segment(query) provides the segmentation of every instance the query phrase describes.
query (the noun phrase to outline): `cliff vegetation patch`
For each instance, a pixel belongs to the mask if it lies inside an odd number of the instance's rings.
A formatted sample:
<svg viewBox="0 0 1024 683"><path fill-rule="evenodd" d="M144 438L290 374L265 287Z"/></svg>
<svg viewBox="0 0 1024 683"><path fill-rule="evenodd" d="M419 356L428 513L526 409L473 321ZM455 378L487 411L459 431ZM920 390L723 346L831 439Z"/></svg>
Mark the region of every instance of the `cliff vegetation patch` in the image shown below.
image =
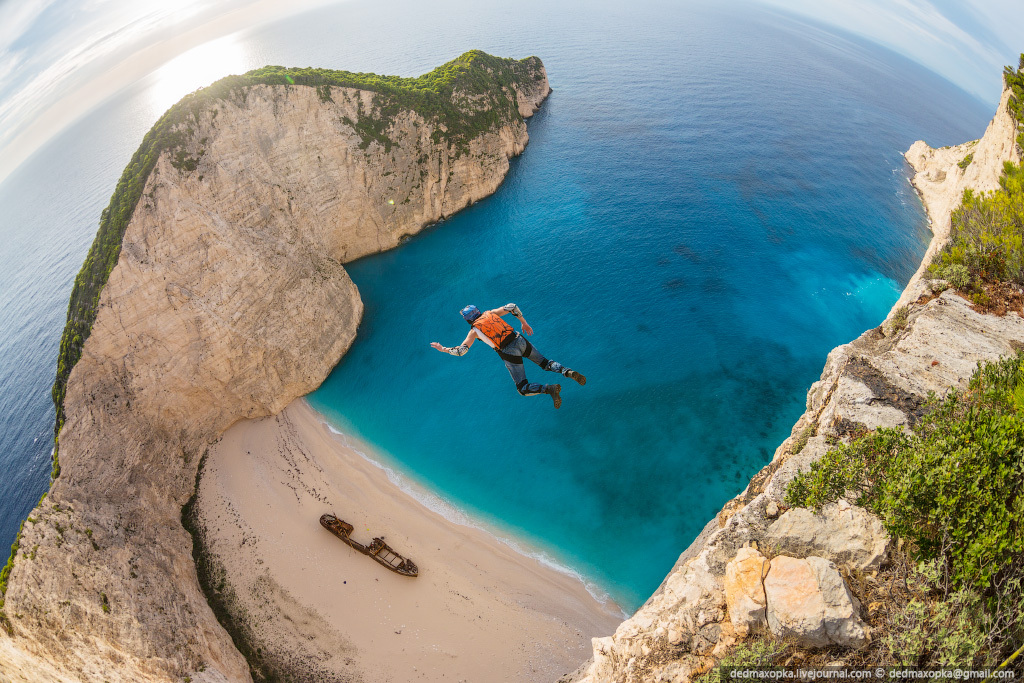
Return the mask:
<svg viewBox="0 0 1024 683"><path fill-rule="evenodd" d="M999 189L989 193L976 193L969 189L965 190L960 206L952 213L950 238L927 272L932 278L942 278L972 302L978 310L1002 314L1009 310L1021 310L1012 301L1014 292L1007 290L1006 283L1018 290L1024 286L1024 166L1005 162ZM1024 53L1017 68L1005 67L1003 80L1011 92L1007 107L1018 129L1017 146L1024 150ZM966 169L973 160L973 153L969 153L958 165Z"/></svg>
<svg viewBox="0 0 1024 683"><path fill-rule="evenodd" d="M876 430L848 444L840 444L790 483L785 501L792 506L819 507L840 497L854 495L858 503L876 513L912 559L902 583L907 594L880 643L890 661L910 665L962 665L995 666L1024 644L1024 468L1024 354L978 367L964 392L953 391L942 400L931 397L929 411L910 433L898 428Z"/></svg>
<svg viewBox="0 0 1024 683"><path fill-rule="evenodd" d="M1010 66L1004 67L1004 83L1011 91L1011 96L1008 102L1009 112L1018 126L1019 133L1017 139L1018 148L1024 149L1024 131L1020 130L1024 123L1024 53L1021 53L1017 69Z"/></svg>

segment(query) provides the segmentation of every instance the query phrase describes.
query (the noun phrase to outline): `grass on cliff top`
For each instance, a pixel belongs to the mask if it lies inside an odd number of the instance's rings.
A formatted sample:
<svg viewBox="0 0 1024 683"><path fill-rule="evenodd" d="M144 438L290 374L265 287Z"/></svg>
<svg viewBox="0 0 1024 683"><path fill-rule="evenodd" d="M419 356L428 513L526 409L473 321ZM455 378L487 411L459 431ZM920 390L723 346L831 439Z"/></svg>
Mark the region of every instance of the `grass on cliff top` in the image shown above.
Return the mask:
<svg viewBox="0 0 1024 683"><path fill-rule="evenodd" d="M963 392L954 391L941 401L932 396L929 412L910 434L899 428L874 430L850 443L838 445L790 483L785 500L791 506L818 507L853 492L858 503L878 515L891 535L905 541L919 564L919 584L930 586L931 600L922 600L902 617L915 620L918 665L996 664L1024 643L1024 353L980 366ZM906 629L896 629L901 638L910 636ZM904 641L895 651L910 646Z"/></svg>
<svg viewBox="0 0 1024 683"><path fill-rule="evenodd" d="M195 127L204 112L211 111L215 117L217 102L229 99L243 104L249 88L256 85L302 86L315 87L322 102L332 100L331 86L363 89L375 93L371 108L350 124L362 138L364 150L375 141L388 151L391 145L386 133L395 115L404 110L413 110L435 125L435 141L464 147L469 140L501 123L519 118L518 105L513 85L530 85L543 78L542 63L536 56L518 60L495 57L480 51L471 51L417 78L408 78L322 69L269 66L240 75L227 77L189 95L170 108L147 133L120 178L107 208L102 211L97 235L74 282L57 361L56 379L51 392L56 411L53 477L59 476L59 433L65 419L63 405L68 376L80 357L96 316L100 294L118 260L124 233L160 154L169 152L173 166L184 172L194 171L200 158L190 156Z"/></svg>

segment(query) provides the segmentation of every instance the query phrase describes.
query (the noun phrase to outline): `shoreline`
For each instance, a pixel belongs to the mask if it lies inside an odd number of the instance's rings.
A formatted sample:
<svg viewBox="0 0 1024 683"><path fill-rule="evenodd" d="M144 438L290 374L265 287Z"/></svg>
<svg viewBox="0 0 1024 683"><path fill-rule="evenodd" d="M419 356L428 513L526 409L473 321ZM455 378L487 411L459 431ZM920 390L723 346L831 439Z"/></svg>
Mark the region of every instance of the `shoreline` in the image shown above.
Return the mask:
<svg viewBox="0 0 1024 683"><path fill-rule="evenodd" d="M624 616L615 603L596 599L581 576L529 550L437 497L433 498L459 518L453 519L420 499L417 483L368 455L373 448L335 429L301 397L277 416L235 423L210 450L198 487L195 510L204 545L222 581L217 592L264 666L316 680L553 680L573 670L588 656L592 638L612 633ZM387 571L320 528L317 519L322 512L333 512L356 527L353 537L364 543L377 534L420 566L420 575L413 580Z"/></svg>
<svg viewBox="0 0 1024 683"><path fill-rule="evenodd" d="M526 557L581 584L597 603L610 606L617 610L620 619L628 619L630 614L617 603L614 598L595 581L555 557L532 540L518 536L513 530L503 527L499 521L492 521L484 515L469 511L433 492L427 484L421 482L413 475L402 470L400 463L390 461L384 457L376 457L366 451L376 451L369 441L343 432L330 423L329 419L302 397L296 401L300 401L319 418L320 423L343 447L351 450L370 464L379 469L395 487L427 509L443 518L451 524L481 531L519 555Z"/></svg>

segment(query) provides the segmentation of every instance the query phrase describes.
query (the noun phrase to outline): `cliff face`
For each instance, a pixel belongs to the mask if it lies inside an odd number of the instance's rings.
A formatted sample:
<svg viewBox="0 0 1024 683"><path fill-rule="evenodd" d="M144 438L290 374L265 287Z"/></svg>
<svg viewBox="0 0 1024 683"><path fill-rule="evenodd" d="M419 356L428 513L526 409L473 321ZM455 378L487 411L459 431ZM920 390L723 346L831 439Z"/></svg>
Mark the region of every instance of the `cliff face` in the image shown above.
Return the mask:
<svg viewBox="0 0 1024 683"><path fill-rule="evenodd" d="M206 447L237 419L271 415L318 386L352 343L363 310L359 296L342 263L398 245L401 239L493 192L529 139L523 117L533 113L550 91L540 59L518 61L529 77L493 89L511 103L504 121L456 142L436 121L411 109L400 109L385 122L386 139L367 139L367 125L380 125L374 91L333 86L255 85L201 110L188 124L182 148L160 154L125 231L118 261L101 293L92 330L68 379L60 441L61 475L25 525L3 605L13 633L0 632L0 681L180 681L250 680L247 665L209 608L197 582L190 536L181 525L181 510L195 490L197 468Z"/></svg>
<svg viewBox="0 0 1024 683"><path fill-rule="evenodd" d="M929 215L934 236L920 266L894 308L909 303L911 293L927 266L947 242L951 225L951 215L960 203L964 190L970 188L977 192L985 192L997 189L1004 161L1019 162L1020 156L1015 143L1016 127L1007 107L1011 92L1007 87L1002 94L996 113L981 139L954 146L936 149L930 147L923 141L916 141L905 154L905 158L914 168L916 173L912 182L924 202ZM960 164L966 160L970 154L970 161L961 169Z"/></svg>
<svg viewBox="0 0 1024 683"><path fill-rule="evenodd" d="M943 395L952 387L963 387L979 361L997 360L1024 346L1024 321L1015 312L1002 317L977 313L968 302L950 290L933 299L921 273L949 238L951 214L967 187L981 192L997 188L1004 161L1019 162L1015 126L1007 111L1008 90L981 140L938 150L918 140L905 155L916 172L913 181L928 209L934 237L922 264L883 325L830 352L821 378L808 392L806 410L772 458L740 495L727 503L680 558L654 595L610 637L593 639L593 658L564 681L575 683L668 681L682 683L709 669L751 628L768 628L784 638L797 635L786 612L813 593L826 605L819 633L806 628L799 634L806 642L855 644L867 636L856 605L836 568L854 570L875 567L886 557L888 539L880 524L865 511L844 503L816 514L796 509L786 512L783 501L788 482L829 450L828 440L847 437L852 428L913 425L930 390ZM893 312L906 304L908 313L905 328L892 323ZM798 586L799 600L791 601L779 584ZM768 562L756 548L777 550L782 556ZM820 568L832 562L831 580L823 581ZM837 604L845 601L847 612L837 617ZM801 569L816 585L802 582ZM799 565L803 557L816 575ZM974 154L969 164L959 165L968 154ZM773 571L782 578L772 583Z"/></svg>

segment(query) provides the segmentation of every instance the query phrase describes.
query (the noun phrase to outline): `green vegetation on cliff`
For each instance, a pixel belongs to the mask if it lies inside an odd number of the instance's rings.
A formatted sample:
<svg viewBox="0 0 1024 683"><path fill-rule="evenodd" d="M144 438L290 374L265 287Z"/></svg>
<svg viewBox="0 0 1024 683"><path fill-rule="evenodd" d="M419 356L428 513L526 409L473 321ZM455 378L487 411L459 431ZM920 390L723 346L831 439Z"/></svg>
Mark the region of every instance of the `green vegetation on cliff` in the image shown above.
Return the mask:
<svg viewBox="0 0 1024 683"><path fill-rule="evenodd" d="M1004 84L1012 91L1008 103L1009 112L1020 129L1024 123L1024 52L1020 56L1017 70L1008 65L1004 69ZM1024 149L1024 130L1018 133L1017 141L1018 147Z"/></svg>
<svg viewBox="0 0 1024 683"><path fill-rule="evenodd" d="M72 288L66 324L61 340L52 395L56 410L53 477L59 476L59 433L65 418L63 407L67 381L95 321L100 294L118 260L125 230L141 197L146 183L161 154L168 153L173 166L184 173L194 171L202 157L204 141L194 141L195 126L206 112L215 118L217 102L228 100L244 104L248 89L257 85L303 86L315 87L321 102L335 101L330 87L354 88L373 92L372 104L353 121L346 121L361 138L363 150L375 141L388 153L392 143L387 133L396 115L405 110L412 110L434 126L434 139L465 150L470 139L497 126L520 118L515 86L527 87L544 78L541 61L536 56L518 60L495 57L480 51L471 51L415 79L309 68L264 67L239 76L229 76L191 94L172 106L146 135L119 180L108 207L101 213L99 230Z"/></svg>
<svg viewBox="0 0 1024 683"><path fill-rule="evenodd" d="M949 241L929 268L929 275L947 280L956 289L971 296L974 303L982 307L991 306L991 286L1005 281L1024 287L1024 171L1024 167L1006 162L998 191L977 194L969 189L965 191L960 205L952 214ZM1024 53L1017 69L1005 67L1004 82L1011 91L1007 108L1020 131L1024 125ZM974 160L971 152L958 165L965 168ZM1024 149L1024 131L1017 136L1017 146Z"/></svg>
<svg viewBox="0 0 1024 683"><path fill-rule="evenodd" d="M919 565L905 581L916 593L899 616L901 627L892 630L892 652L914 652L914 665L962 664L995 665L1024 642L1024 394L1024 358L1023 354L979 367L965 390L931 402L930 411L910 434L899 428L875 430L847 444L840 444L792 481L785 496L788 505L817 507L854 492L860 504L877 514L892 536L904 540Z"/></svg>
<svg viewBox="0 0 1024 683"><path fill-rule="evenodd" d="M1004 281L1024 286L1024 170L1022 166L1006 162L1000 182L1000 188L993 192L977 194L970 190L965 191L961 204L952 214L949 240L930 268L931 274L948 280L961 291L980 293L984 285Z"/></svg>

